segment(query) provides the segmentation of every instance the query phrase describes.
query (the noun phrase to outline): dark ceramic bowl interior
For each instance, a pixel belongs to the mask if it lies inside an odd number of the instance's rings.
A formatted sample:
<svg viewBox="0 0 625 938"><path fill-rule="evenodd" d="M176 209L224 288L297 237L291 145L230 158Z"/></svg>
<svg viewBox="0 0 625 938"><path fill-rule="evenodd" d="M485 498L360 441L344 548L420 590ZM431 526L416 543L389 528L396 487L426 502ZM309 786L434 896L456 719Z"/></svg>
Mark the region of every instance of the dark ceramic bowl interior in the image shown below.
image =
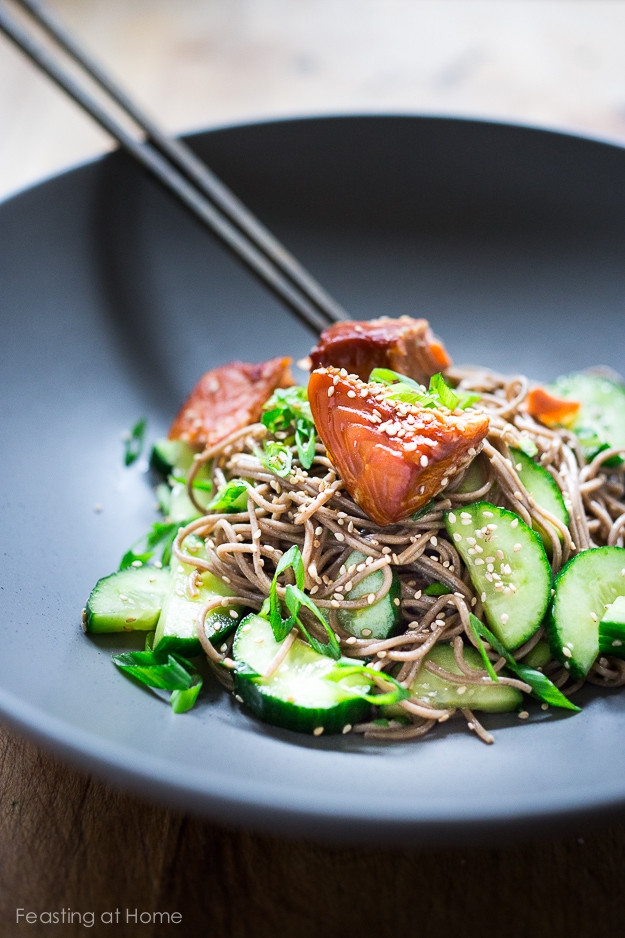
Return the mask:
<svg viewBox="0 0 625 938"><path fill-rule="evenodd" d="M166 705L116 672L109 655L125 643L114 637L86 638L80 630L80 611L95 580L116 568L122 553L155 519L150 479L140 466L123 469L120 435L144 414L152 437L163 434L177 406L203 371L232 358L256 361L279 354L305 355L311 336L159 187L117 153L25 192L0 207L0 368L3 450L0 711L8 721L63 757L137 792L228 822L299 835L410 844L512 836L621 810L625 802L625 694L586 690L581 715L569 716L532 707L529 722L512 716L484 718L497 743L486 747L452 721L419 743L385 745L355 737L308 738L261 724L211 682L195 711L174 716ZM428 317L457 362L474 362L543 379L598 363L622 369L625 332L625 151L617 146L534 129L449 119L353 117L265 123L210 132L193 137L191 144L357 318L408 313Z"/></svg>

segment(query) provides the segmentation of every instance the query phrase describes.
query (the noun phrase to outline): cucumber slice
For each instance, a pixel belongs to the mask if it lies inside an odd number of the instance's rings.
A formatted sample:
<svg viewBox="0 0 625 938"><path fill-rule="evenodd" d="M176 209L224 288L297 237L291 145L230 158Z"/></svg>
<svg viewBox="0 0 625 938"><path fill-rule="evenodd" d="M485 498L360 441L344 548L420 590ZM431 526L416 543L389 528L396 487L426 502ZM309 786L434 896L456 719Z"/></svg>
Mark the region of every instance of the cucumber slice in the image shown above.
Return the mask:
<svg viewBox="0 0 625 938"><path fill-rule="evenodd" d="M618 596L613 603L608 605L599 627L599 648L601 653L618 657L625 658L625 596Z"/></svg>
<svg viewBox="0 0 625 938"><path fill-rule="evenodd" d="M520 450L512 448L513 459L515 463L515 467L521 481L527 490L533 497L537 505L553 514L559 521L568 526L570 519L562 494L557 484L549 472ZM540 535L548 555L551 551L551 541L540 525L536 525L536 530Z"/></svg>
<svg viewBox="0 0 625 938"><path fill-rule="evenodd" d="M551 660L551 653L548 642L541 640L527 653L519 663L538 670L544 668L547 663Z"/></svg>
<svg viewBox="0 0 625 938"><path fill-rule="evenodd" d="M487 480L487 472L483 455L478 455L473 460L467 469L460 485L457 489L458 493L467 494L478 490L484 486Z"/></svg>
<svg viewBox="0 0 625 938"><path fill-rule="evenodd" d="M192 565L180 564L174 559L167 591L164 600L154 639L153 649L168 653L176 653L189 658L201 654L202 648L196 633L196 618L199 610L207 601L216 596L233 596L233 592L222 580L207 571L201 572L201 580L198 584L199 595L194 597L187 593L187 579L193 569ZM240 616L243 606L234 606L211 612L206 618L206 632L212 643L217 647L235 630L239 620L230 615L230 608ZM187 548L192 547L199 556L205 558L205 548L200 538L188 537L185 543Z"/></svg>
<svg viewBox="0 0 625 938"><path fill-rule="evenodd" d="M448 671L458 675L462 673L456 662L452 645L441 643L434 646L426 656L418 674L410 689L411 695L439 708L465 708L488 712L505 712L517 710L522 702L522 693L516 688L505 684L475 685L470 684L459 685L445 680L425 668L425 663L431 661ZM472 647L465 647L463 653L464 659L470 668L485 670L479 651ZM391 718L403 714L402 707L396 704L382 708L385 716ZM458 693L462 687L466 688L462 693Z"/></svg>
<svg viewBox="0 0 625 938"><path fill-rule="evenodd" d="M170 579L170 570L147 566L137 568L131 567L116 572L99 580L93 589L87 602L84 620L84 631L94 633L140 631L150 631L156 626Z"/></svg>
<svg viewBox="0 0 625 938"><path fill-rule="evenodd" d="M151 456L151 466L167 477L170 489L170 493L162 492L159 496L161 505L172 522L185 523L196 519L202 515L188 497L186 482L177 480L185 480L194 460L197 450L180 440L165 439L158 439L153 446ZM208 505L214 493L199 487L193 491L197 500L202 506ZM195 476L198 483L208 483L212 480L208 466L202 465Z"/></svg>
<svg viewBox="0 0 625 938"><path fill-rule="evenodd" d="M539 535L533 531L514 513L486 502L477 502L459 510L446 512L446 528L467 567L474 587L480 597L489 626L505 647L512 650L530 638L542 621L550 599L551 573L548 559Z"/></svg>
<svg viewBox="0 0 625 938"><path fill-rule="evenodd" d="M150 460L151 466L166 477L176 469L182 474L186 474L191 466L195 455L198 450L194 449L187 443L181 440L171 440L167 438L160 438L153 445Z"/></svg>
<svg viewBox="0 0 625 938"><path fill-rule="evenodd" d="M234 673L235 691L252 712L265 722L299 732L312 733L322 727L325 733L339 733L348 724L358 723L366 719L370 711L370 705L353 691L370 692L371 682L360 674L348 676L338 683L324 679L337 665L333 660L316 652L306 643L296 638L283 661L271 678L267 679L260 676L266 671L280 646L275 640L270 622L252 613L241 622L234 639L233 656L238 665Z"/></svg>
<svg viewBox="0 0 625 938"><path fill-rule="evenodd" d="M547 623L552 654L570 671L572 676L579 679L587 675L599 651L599 625L609 607L619 597L625 596L625 549L617 547L601 547L584 551L574 557L564 566L555 579L555 591Z"/></svg>
<svg viewBox="0 0 625 938"><path fill-rule="evenodd" d="M201 517L201 514L189 498L187 490L186 483L178 482L173 482L171 486L171 494L168 509L168 516L172 522L182 523L186 523ZM213 493L196 489L193 493L200 504L205 506L209 503Z"/></svg>
<svg viewBox="0 0 625 938"><path fill-rule="evenodd" d="M553 387L554 392L558 395L576 400L582 404L573 428L586 450L586 457L590 459L598 452L607 447L625 447L625 385L604 376L588 373L575 373L557 379ZM605 465L621 465L622 459L616 456Z"/></svg>
<svg viewBox="0 0 625 938"><path fill-rule="evenodd" d="M357 638L385 638L395 634L402 621L401 604L401 581L393 570L391 588L382 600L362 609L352 610L338 609L338 621L342 628ZM357 600L380 589L384 576L383 570L377 570L366 577L344 596L348 600ZM366 562L366 555L358 551L353 551L345 563L347 568Z"/></svg>

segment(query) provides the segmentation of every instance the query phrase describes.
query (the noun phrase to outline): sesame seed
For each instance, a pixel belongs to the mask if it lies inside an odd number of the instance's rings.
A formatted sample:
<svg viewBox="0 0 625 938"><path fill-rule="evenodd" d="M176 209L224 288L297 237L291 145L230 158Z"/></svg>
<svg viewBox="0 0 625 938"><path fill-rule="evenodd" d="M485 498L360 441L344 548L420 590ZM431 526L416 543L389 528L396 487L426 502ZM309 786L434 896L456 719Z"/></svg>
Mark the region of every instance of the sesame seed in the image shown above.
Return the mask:
<svg viewBox="0 0 625 938"><path fill-rule="evenodd" d="M393 604L397 607L398 607L401 605L401 601L398 597L393 600Z"/></svg>
<svg viewBox="0 0 625 938"><path fill-rule="evenodd" d="M362 630L362 636L366 638L367 638L371 637L372 633L372 629L366 628Z"/></svg>
<svg viewBox="0 0 625 938"><path fill-rule="evenodd" d="M563 647L562 651L564 656L568 658L572 658L572 653L570 649L567 647Z"/></svg>
<svg viewBox="0 0 625 938"><path fill-rule="evenodd" d="M477 604L477 600L476 597L472 597L471 600L471 606L473 607Z"/></svg>
<svg viewBox="0 0 625 938"><path fill-rule="evenodd" d="M249 632L251 629L251 625L249 624L243 625L241 631L245 633Z"/></svg>
<svg viewBox="0 0 625 938"><path fill-rule="evenodd" d="M429 461L427 456L426 455L422 455L420 459L420 463L423 468L427 467Z"/></svg>
<svg viewBox="0 0 625 938"><path fill-rule="evenodd" d="M142 566L143 565L142 561L136 560L131 563L131 566L137 568Z"/></svg>
<svg viewBox="0 0 625 938"><path fill-rule="evenodd" d="M462 537L460 533L454 531L453 538L456 542L460 542L462 541Z"/></svg>
<svg viewBox="0 0 625 938"><path fill-rule="evenodd" d="M432 536L430 539L430 544L433 546L437 546L438 544L438 540L436 536Z"/></svg>
<svg viewBox="0 0 625 938"><path fill-rule="evenodd" d="M355 398L356 396L356 392L352 390L351 390L347 392L347 397L351 399Z"/></svg>
<svg viewBox="0 0 625 938"><path fill-rule="evenodd" d="M487 596L486 592L482 592L481 595L481 601L482 603L486 601L487 597Z"/></svg>
<svg viewBox="0 0 625 938"><path fill-rule="evenodd" d="M369 593L367 597L367 601L369 605L373 604L375 601L375 597L376 599L375 593Z"/></svg>
<svg viewBox="0 0 625 938"><path fill-rule="evenodd" d="M352 726L351 724L347 724L343 727L342 732L343 735L347 734L352 730Z"/></svg>
<svg viewBox="0 0 625 938"><path fill-rule="evenodd" d="M377 657L381 659L385 658L387 656L387 652L384 650L377 652Z"/></svg>
<svg viewBox="0 0 625 938"><path fill-rule="evenodd" d="M543 703L542 705L541 703L541 709L545 711L549 709L549 705L547 703Z"/></svg>
<svg viewBox="0 0 625 938"><path fill-rule="evenodd" d="M340 604L336 599L332 599L334 600L331 600L331 606L335 608L338 608Z"/></svg>
<svg viewBox="0 0 625 938"><path fill-rule="evenodd" d="M482 513L483 516L489 518L495 517L491 511L485 510Z"/></svg>
<svg viewBox="0 0 625 938"><path fill-rule="evenodd" d="M511 522L511 528L515 528L518 526L519 520L520 519L516 518Z"/></svg>
<svg viewBox="0 0 625 938"><path fill-rule="evenodd" d="M334 386L330 386L328 389L327 394L328 397L331 397L334 393Z"/></svg>
<svg viewBox="0 0 625 938"><path fill-rule="evenodd" d="M518 543L514 545L513 550L514 552L518 552L522 550L522 544Z"/></svg>
<svg viewBox="0 0 625 938"><path fill-rule="evenodd" d="M356 637L351 637L347 638L345 643L348 645L352 645L356 644L357 640Z"/></svg>
<svg viewBox="0 0 625 938"><path fill-rule="evenodd" d="M475 565L482 565L484 564L484 560L483 559L478 557L474 560Z"/></svg>
<svg viewBox="0 0 625 938"><path fill-rule="evenodd" d="M264 637L261 636L253 639L254 643L260 644L264 643Z"/></svg>
<svg viewBox="0 0 625 938"><path fill-rule="evenodd" d="M320 736L324 731L324 727L322 726L318 726L320 727L316 727L313 731L313 735L318 736Z"/></svg>
<svg viewBox="0 0 625 938"><path fill-rule="evenodd" d="M344 533L339 532L335 532L334 537L339 541L344 541L345 537Z"/></svg>
<svg viewBox="0 0 625 938"><path fill-rule="evenodd" d="M508 623L509 619L509 615L505 613L501 615L501 623L505 625L506 624Z"/></svg>
<svg viewBox="0 0 625 938"><path fill-rule="evenodd" d="M411 442L404 443L404 450L407 452L411 452L417 449L417 445L416 442Z"/></svg>
<svg viewBox="0 0 625 938"><path fill-rule="evenodd" d="M617 639L616 639L612 641L612 646L615 647L621 647L623 643L621 640Z"/></svg>
<svg viewBox="0 0 625 938"><path fill-rule="evenodd" d="M227 651L227 645L228 644L224 643L220 646L220 650L222 653Z"/></svg>
<svg viewBox="0 0 625 938"><path fill-rule="evenodd" d="M475 457L477 453L475 448L472 447L468 449L468 455L472 457Z"/></svg>
<svg viewBox="0 0 625 938"><path fill-rule="evenodd" d="M520 711L518 715L519 719L523 720L528 719L529 715L528 711L523 710L525 711Z"/></svg>
<svg viewBox="0 0 625 938"><path fill-rule="evenodd" d="M598 617L597 616L594 612L590 612L590 617L592 621L596 623L598 621Z"/></svg>
<svg viewBox="0 0 625 938"><path fill-rule="evenodd" d="M457 693L462 696L465 692L466 694L467 687L464 685L460 685L457 689Z"/></svg>
<svg viewBox="0 0 625 938"><path fill-rule="evenodd" d="M240 703L243 703L243 699L239 694L235 694L237 695L234 695L236 700Z"/></svg>
<svg viewBox="0 0 625 938"><path fill-rule="evenodd" d="M320 536L323 532L323 527L321 526L317 526L319 527L316 527L314 533L316 537Z"/></svg>
<svg viewBox="0 0 625 938"><path fill-rule="evenodd" d="M137 621L137 617L129 617L125 619L126 623L131 623Z"/></svg>

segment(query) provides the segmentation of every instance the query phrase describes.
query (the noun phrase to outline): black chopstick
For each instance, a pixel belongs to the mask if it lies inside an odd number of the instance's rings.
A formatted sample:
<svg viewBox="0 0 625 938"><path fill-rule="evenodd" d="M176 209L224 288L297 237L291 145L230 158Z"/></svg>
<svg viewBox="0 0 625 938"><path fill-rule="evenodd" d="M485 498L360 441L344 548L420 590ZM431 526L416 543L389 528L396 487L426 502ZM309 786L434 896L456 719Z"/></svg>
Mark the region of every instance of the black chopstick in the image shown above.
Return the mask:
<svg viewBox="0 0 625 938"><path fill-rule="evenodd" d="M158 128L117 85L77 44L40 4L32 0L15 0L43 30L91 79L144 134L146 140L137 139L83 87L47 48L29 34L16 18L0 5L0 29L38 66L100 124L125 149L148 170L227 245L232 252L317 334L329 324L350 318L343 309L190 149L182 142L169 137Z"/></svg>

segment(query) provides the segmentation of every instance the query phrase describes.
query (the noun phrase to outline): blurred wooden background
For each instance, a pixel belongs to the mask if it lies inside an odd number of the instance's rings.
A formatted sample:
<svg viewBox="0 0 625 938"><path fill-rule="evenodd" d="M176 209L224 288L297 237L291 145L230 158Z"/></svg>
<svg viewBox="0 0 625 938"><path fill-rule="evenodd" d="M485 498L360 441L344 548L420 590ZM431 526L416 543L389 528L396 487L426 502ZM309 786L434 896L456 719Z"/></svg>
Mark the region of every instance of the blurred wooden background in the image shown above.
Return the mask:
<svg viewBox="0 0 625 938"><path fill-rule="evenodd" d="M125 907L183 913L179 934L212 938L395 936L429 938L450 932L460 938L479 933L579 938L623 935L625 916L625 828L624 824L508 848L425 852L340 849L232 832L126 797L58 763L9 731L0 733L0 936L143 935L160 938L176 926L85 926L16 925L14 909L98 911ZM181 131L249 119L300 114L385 111L470 115L537 123L625 140L625 3L620 0L49 0L81 38L170 130ZM105 150L109 141L5 42L0 39L0 197Z"/></svg>
<svg viewBox="0 0 625 938"><path fill-rule="evenodd" d="M362 111L390 111L471 115L530 122L625 139L625 4L619 0L47 0L82 39L170 130L181 131L236 121L283 115ZM0 196L93 155L108 147L108 140L57 91L38 75L8 43L0 39Z"/></svg>

